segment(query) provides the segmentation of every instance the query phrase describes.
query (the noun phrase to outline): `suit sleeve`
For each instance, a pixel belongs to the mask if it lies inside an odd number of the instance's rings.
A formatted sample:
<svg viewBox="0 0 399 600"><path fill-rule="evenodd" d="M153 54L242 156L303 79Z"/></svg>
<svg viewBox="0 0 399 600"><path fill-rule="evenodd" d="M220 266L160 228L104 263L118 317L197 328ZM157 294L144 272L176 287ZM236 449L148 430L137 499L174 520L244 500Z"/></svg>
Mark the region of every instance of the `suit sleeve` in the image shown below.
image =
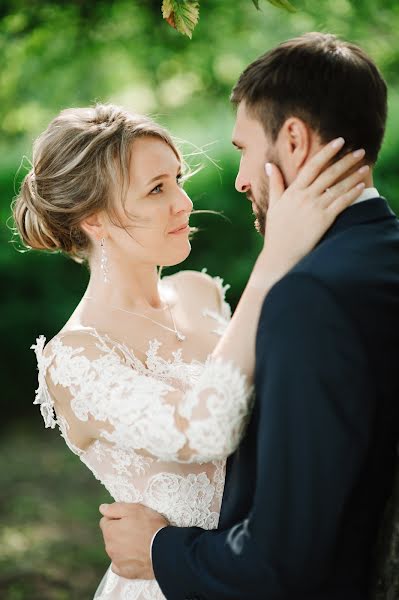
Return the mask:
<svg viewBox="0 0 399 600"><path fill-rule="evenodd" d="M204 531L198 528L167 527L158 533L153 544L153 562L155 575L166 597L175 600L191 598L213 600L280 600L295 597L295 590L305 594L317 590L331 571L345 506L361 473L369 442L373 413L370 382L366 376L370 371L360 339L352 323L328 289L316 279L304 274L292 273L277 284L266 297L260 318L256 346L256 413L258 421L257 450L257 479L252 506L246 518L228 530Z"/></svg>

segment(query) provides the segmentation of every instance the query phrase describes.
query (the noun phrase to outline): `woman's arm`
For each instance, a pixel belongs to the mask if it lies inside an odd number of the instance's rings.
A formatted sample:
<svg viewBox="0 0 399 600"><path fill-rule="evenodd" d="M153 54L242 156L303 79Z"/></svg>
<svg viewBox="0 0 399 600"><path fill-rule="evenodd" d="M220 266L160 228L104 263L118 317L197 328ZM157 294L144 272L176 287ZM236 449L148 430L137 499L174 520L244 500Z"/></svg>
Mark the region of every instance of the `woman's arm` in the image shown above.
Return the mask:
<svg viewBox="0 0 399 600"><path fill-rule="evenodd" d="M351 172L364 155L351 152L335 163L327 167L336 154L342 149L343 142L342 138L328 144L306 164L294 182L285 191L282 176L276 167L270 165L272 170L269 179L269 204L267 212L265 240L264 246L256 262L246 287L231 321L220 341L213 352L213 356L233 363L252 381L255 358L255 337L261 308L266 295L273 286L312 249L331 226L338 215L357 199L364 188L364 172L357 171L345 177L346 173Z"/></svg>
<svg viewBox="0 0 399 600"><path fill-rule="evenodd" d="M318 176L320 171L331 159L338 149L330 143L306 165L294 184L281 195L282 183L276 170L270 179L270 201L265 243L234 316L200 376L188 391L182 392L148 374L139 373L130 365L125 364L117 349L110 351L100 347L87 332L77 334L66 334L67 344L58 341L58 347L49 370L59 414L64 415L72 435L88 445L92 439L100 438L116 445L124 445L167 461L205 462L226 457L236 449L243 434L250 410L251 384L253 374L255 336L260 310L267 292L295 263L311 249L341 211L356 198L361 191L355 187L361 176L356 173L332 188L333 182L349 169L359 159L350 154ZM326 186L331 188L330 194L325 193Z"/></svg>

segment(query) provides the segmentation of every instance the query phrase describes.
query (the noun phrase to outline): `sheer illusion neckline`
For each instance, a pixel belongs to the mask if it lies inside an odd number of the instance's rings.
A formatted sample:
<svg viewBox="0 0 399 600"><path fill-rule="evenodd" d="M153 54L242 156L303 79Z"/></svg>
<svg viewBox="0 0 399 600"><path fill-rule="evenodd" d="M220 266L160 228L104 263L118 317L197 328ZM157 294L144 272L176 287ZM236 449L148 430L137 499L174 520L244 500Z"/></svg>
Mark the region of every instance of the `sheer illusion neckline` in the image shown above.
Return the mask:
<svg viewBox="0 0 399 600"><path fill-rule="evenodd" d="M91 334L104 344L104 340L114 348L107 350L119 349L125 358L132 360L135 367L153 373L155 362L162 363L164 368L167 364L172 367L179 366L193 367L197 368L204 365L210 353L202 360L195 358L184 360L183 353L188 348L182 347L170 351L170 358L160 357L158 351L167 344L159 341L157 337L149 338L146 343L146 348L137 348L136 351L127 343L114 337L107 332L90 325L78 327L59 331L49 342L51 346L58 342L67 347L69 345L62 342L62 338L70 334ZM224 283L222 278L216 276L212 278L218 290L221 306L221 312L204 307L202 311L202 317L209 317L214 320L216 327L210 331L220 337L223 333L231 317L231 309L225 298L226 292L231 286ZM165 301L169 301L168 292L177 293L175 284L169 280L174 276L170 275L162 278L159 283L162 290ZM145 361L139 359L136 354L137 350L145 356ZM208 269L204 268L201 272L206 273Z"/></svg>
<svg viewBox="0 0 399 600"><path fill-rule="evenodd" d="M205 365L206 359L203 361L197 359L183 360L183 348L171 351L171 358L164 358L157 353L165 344L154 337L148 340L147 345L147 349L142 351L146 358L145 363L137 357L133 348L125 342L118 340L106 332L100 331L96 328L91 326L86 326L59 332L50 342L51 346L55 346L54 351L59 344L68 348L68 344L63 342L62 338L70 334L80 333L89 334L96 338L102 345L102 349L111 353L116 349L122 352L125 359L134 362L134 366L152 372L154 371L154 364L157 362L163 365L176 366L180 366L199 367Z"/></svg>

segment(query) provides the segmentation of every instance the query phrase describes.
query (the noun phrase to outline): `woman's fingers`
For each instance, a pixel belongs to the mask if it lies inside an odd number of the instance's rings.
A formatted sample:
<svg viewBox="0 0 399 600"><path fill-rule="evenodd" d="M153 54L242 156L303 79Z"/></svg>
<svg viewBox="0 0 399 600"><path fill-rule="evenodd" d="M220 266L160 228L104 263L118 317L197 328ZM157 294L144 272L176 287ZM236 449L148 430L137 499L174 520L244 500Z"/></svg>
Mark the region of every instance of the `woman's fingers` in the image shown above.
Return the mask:
<svg viewBox="0 0 399 600"><path fill-rule="evenodd" d="M331 187L341 180L345 175L347 173L352 171L355 167L365 156L365 149L359 149L346 155L338 161L327 168L319 175L310 188L311 192L316 196L321 195L327 188L331 189Z"/></svg>
<svg viewBox="0 0 399 600"><path fill-rule="evenodd" d="M280 199L283 194L285 190L285 186L283 177L279 169L274 164L270 163L265 163L265 170L269 180L269 209Z"/></svg>
<svg viewBox="0 0 399 600"><path fill-rule="evenodd" d="M337 199L341 196L352 190L358 184L364 181L367 176L369 172L369 165L364 165L354 173L338 183L332 186L327 188L318 201L322 207L327 207L331 204Z"/></svg>
<svg viewBox="0 0 399 600"><path fill-rule="evenodd" d="M304 189L310 186L320 174L327 166L337 153L341 150L345 143L344 138L340 137L327 144L307 162L295 180L295 187L298 189Z"/></svg>
<svg viewBox="0 0 399 600"><path fill-rule="evenodd" d="M361 182L354 187L350 190L340 196L334 201L326 208L326 212L334 219L344 210L350 206L361 194L365 187L365 183Z"/></svg>

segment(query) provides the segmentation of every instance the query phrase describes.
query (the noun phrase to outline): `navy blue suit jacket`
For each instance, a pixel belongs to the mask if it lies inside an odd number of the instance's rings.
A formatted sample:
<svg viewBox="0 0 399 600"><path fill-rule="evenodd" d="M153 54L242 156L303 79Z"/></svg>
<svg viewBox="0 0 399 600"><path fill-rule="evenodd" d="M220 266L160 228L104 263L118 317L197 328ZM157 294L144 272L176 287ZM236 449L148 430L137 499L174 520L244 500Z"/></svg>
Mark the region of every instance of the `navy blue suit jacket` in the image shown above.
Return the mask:
<svg viewBox="0 0 399 600"><path fill-rule="evenodd" d="M153 562L156 578L168 600L365 600L376 533L383 509L392 487L396 448L399 436L399 223L383 198L376 198L352 206L342 213L320 244L269 292L262 308L256 341L255 406L245 437L237 451L229 459L219 528L215 532L192 528L167 527L157 534L153 547Z"/></svg>

